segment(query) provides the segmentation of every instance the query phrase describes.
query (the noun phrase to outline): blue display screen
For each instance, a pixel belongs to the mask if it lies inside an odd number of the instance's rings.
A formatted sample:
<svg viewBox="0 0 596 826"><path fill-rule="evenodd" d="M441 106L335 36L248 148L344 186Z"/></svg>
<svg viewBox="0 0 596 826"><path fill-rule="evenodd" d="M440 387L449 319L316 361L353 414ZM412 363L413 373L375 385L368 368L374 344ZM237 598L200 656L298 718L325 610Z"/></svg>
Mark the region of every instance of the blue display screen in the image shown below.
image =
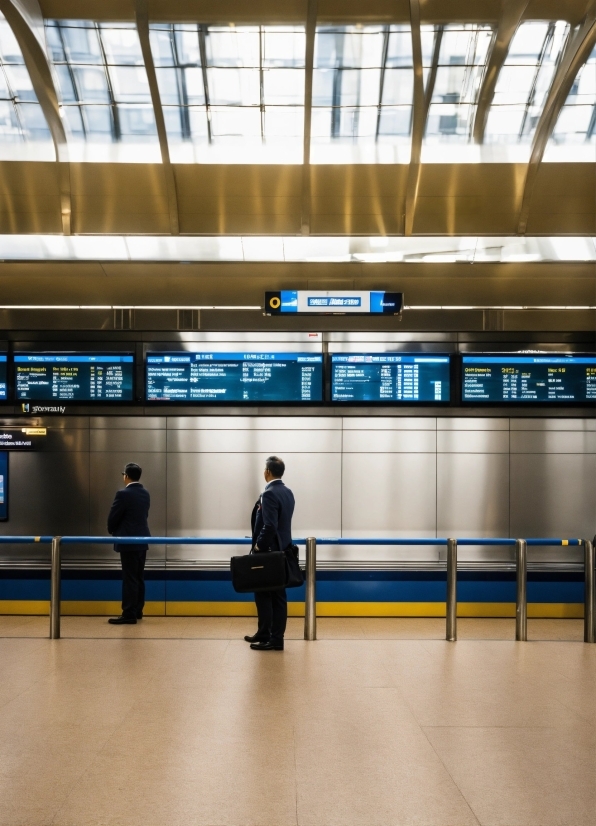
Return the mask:
<svg viewBox="0 0 596 826"><path fill-rule="evenodd" d="M0 451L0 521L6 521L8 517L8 452L4 451Z"/></svg>
<svg viewBox="0 0 596 826"><path fill-rule="evenodd" d="M293 353L173 352L169 353L149 353L146 360L146 392L148 401L211 402L319 402L323 400L323 355L315 353Z"/></svg>
<svg viewBox="0 0 596 826"><path fill-rule="evenodd" d="M567 356L562 354L549 356L483 355L463 356L463 402L580 402L596 401L596 356Z"/></svg>
<svg viewBox="0 0 596 826"><path fill-rule="evenodd" d="M0 354L0 400L7 400L7 356L4 354Z"/></svg>
<svg viewBox="0 0 596 826"><path fill-rule="evenodd" d="M332 354L332 402L448 402L450 398L450 360L448 355L394 354Z"/></svg>
<svg viewBox="0 0 596 826"><path fill-rule="evenodd" d="M103 401L131 401L133 397L134 358L132 354L36 353L21 354L14 356L17 400L47 400L76 401L82 402Z"/></svg>

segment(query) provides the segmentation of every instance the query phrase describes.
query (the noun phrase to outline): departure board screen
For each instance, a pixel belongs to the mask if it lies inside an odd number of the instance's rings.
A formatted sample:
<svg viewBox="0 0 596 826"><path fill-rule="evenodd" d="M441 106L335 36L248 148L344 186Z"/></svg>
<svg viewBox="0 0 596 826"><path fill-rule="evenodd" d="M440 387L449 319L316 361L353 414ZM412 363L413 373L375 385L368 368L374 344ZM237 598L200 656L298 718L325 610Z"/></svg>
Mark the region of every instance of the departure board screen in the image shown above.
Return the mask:
<svg viewBox="0 0 596 826"><path fill-rule="evenodd" d="M315 353L289 353L173 352L169 353L148 353L146 361L146 392L148 401L211 402L318 402L323 401L323 355Z"/></svg>
<svg viewBox="0 0 596 826"><path fill-rule="evenodd" d="M134 358L132 354L41 353L22 354L14 355L16 380L16 392L18 400L53 400L87 402L100 401L116 402L121 401L131 401L133 397L133 384Z"/></svg>
<svg viewBox="0 0 596 826"><path fill-rule="evenodd" d="M7 356L4 354L0 354L0 401L7 399Z"/></svg>
<svg viewBox="0 0 596 826"><path fill-rule="evenodd" d="M332 354L332 401L340 402L448 402L450 398L450 360L448 355L396 354L384 353L380 354Z"/></svg>
<svg viewBox="0 0 596 826"><path fill-rule="evenodd" d="M0 451L0 521L6 521L8 517L8 453L4 451Z"/></svg>
<svg viewBox="0 0 596 826"><path fill-rule="evenodd" d="M463 400L469 402L577 402L596 401L596 356L541 355L537 356L494 355L463 356Z"/></svg>

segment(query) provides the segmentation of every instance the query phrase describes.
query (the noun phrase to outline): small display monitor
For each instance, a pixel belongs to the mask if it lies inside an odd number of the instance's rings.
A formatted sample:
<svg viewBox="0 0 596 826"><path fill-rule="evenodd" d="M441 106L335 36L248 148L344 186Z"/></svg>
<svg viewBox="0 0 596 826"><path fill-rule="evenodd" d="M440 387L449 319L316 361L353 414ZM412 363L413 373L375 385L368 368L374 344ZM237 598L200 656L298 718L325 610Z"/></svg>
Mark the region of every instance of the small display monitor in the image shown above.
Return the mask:
<svg viewBox="0 0 596 826"><path fill-rule="evenodd" d="M464 402L496 403L505 402L571 403L596 402L596 355L568 355L564 354L524 355L463 355L462 366L463 370L462 393Z"/></svg>
<svg viewBox="0 0 596 826"><path fill-rule="evenodd" d="M0 401L6 400L8 395L7 390L7 355L0 353Z"/></svg>
<svg viewBox="0 0 596 826"><path fill-rule="evenodd" d="M248 353L220 352L151 352L146 355L146 395L148 401L183 402L242 402L251 403L272 402L321 402L323 398L323 356L319 353L256 352Z"/></svg>
<svg viewBox="0 0 596 826"><path fill-rule="evenodd" d="M43 353L19 353L14 356L15 368L15 382L17 399L38 401L47 400L85 402L116 402L133 400L134 355L115 353L111 354L48 352Z"/></svg>
<svg viewBox="0 0 596 826"><path fill-rule="evenodd" d="M382 353L366 354L333 354L331 363L332 371L332 401L357 403L362 402L450 402L450 357L446 355Z"/></svg>

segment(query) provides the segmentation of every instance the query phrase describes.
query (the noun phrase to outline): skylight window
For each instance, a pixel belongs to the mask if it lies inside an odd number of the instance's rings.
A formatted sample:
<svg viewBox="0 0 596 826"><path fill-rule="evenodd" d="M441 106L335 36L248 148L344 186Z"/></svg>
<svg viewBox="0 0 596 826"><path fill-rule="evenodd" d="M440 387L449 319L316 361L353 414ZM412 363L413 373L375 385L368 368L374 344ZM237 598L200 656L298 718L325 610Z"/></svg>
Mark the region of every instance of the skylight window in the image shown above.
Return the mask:
<svg viewBox="0 0 596 826"><path fill-rule="evenodd" d="M492 104L489 112L484 143L496 143L513 144L518 143L531 144L537 124L541 116L548 93L569 34L569 24L563 21L550 22L529 22L521 25L514 36L506 61L499 75Z"/></svg>
<svg viewBox="0 0 596 826"><path fill-rule="evenodd" d="M36 95L19 46L9 25L1 13L0 16L0 159L24 159L55 160L55 154L50 132Z"/></svg>
<svg viewBox="0 0 596 826"><path fill-rule="evenodd" d="M252 26L248 27L219 27L194 24L152 24L150 28L151 43L172 159L178 162L228 162L301 163L303 153L305 36L303 27Z"/></svg>
<svg viewBox="0 0 596 826"><path fill-rule="evenodd" d="M313 102L311 136L311 159L312 163L405 162L409 160L411 140L413 85L413 66L410 26L357 26L319 27L316 32L313 83Z"/></svg>
<svg viewBox="0 0 596 826"><path fill-rule="evenodd" d="M585 65L581 67L560 113L544 157L544 161L581 161L594 162L596 158L596 47Z"/></svg>
<svg viewBox="0 0 596 826"><path fill-rule="evenodd" d="M46 22L46 35L49 53L57 81L57 89L70 145L86 144L95 148L87 156L92 160L159 160L160 156L154 115L148 82L137 31L133 24L96 23L89 21L63 21L51 20ZM99 147L111 145L125 147L125 151L102 153Z"/></svg>

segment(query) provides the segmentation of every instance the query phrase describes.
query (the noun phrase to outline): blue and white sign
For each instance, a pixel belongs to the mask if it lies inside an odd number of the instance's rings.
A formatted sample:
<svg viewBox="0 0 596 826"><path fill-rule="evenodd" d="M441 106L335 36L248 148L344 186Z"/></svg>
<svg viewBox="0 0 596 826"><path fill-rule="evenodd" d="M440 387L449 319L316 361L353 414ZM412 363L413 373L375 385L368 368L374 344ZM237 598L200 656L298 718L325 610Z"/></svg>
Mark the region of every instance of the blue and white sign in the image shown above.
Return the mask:
<svg viewBox="0 0 596 826"><path fill-rule="evenodd" d="M265 315L296 314L340 314L385 315L400 315L403 307L403 294L390 292L341 290L325 291L297 290L283 290L276 292L265 292Z"/></svg>

